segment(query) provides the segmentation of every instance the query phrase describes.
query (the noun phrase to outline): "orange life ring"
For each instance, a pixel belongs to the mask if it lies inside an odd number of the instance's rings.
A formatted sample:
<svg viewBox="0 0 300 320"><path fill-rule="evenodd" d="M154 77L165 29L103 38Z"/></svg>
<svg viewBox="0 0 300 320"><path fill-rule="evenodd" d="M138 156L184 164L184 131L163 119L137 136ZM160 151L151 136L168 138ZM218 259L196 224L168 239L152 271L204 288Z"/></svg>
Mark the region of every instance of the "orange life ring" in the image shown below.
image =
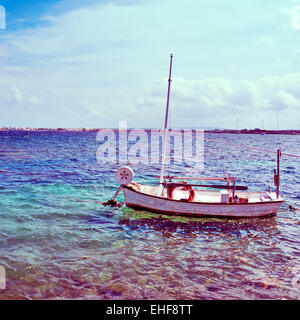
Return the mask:
<svg viewBox="0 0 300 320"><path fill-rule="evenodd" d="M181 188L181 190L186 191L190 192L189 193L188 201L194 201L195 197L195 191L192 187L188 185L189 186L185 186Z"/></svg>

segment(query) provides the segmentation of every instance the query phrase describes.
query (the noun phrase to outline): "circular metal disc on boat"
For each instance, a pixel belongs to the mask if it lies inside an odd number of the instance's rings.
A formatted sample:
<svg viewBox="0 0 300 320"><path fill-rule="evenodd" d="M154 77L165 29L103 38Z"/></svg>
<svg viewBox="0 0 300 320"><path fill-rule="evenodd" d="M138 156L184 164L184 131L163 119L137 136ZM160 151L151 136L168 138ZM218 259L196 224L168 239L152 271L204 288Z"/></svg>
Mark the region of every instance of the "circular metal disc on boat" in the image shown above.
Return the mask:
<svg viewBox="0 0 300 320"><path fill-rule="evenodd" d="M129 167L122 167L118 169L116 173L116 178L118 182L122 185L128 185L132 180L134 176L134 174L133 170Z"/></svg>

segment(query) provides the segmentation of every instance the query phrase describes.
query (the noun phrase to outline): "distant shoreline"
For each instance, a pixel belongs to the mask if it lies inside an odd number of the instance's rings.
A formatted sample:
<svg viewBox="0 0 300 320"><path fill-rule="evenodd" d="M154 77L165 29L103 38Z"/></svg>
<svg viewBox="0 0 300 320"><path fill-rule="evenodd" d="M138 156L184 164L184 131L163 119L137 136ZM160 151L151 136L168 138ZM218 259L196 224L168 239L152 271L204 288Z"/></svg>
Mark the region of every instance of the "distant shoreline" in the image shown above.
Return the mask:
<svg viewBox="0 0 300 320"><path fill-rule="evenodd" d="M204 129L205 134L206 133L231 134L262 134L260 135L269 134L295 135L300 135L300 130L291 130L293 129L285 130L265 130L256 128L254 129L243 129L239 130L229 129ZM14 131L29 132L49 132L47 131L54 132L97 132L102 129L110 129L108 128L20 128L0 127L0 132ZM135 130L162 130L156 128L150 129L152 128L147 128L143 129L141 128ZM196 129L201 130L201 128L188 128L191 129ZM178 128L172 130L182 130L185 128L179 129ZM114 128L110 128L113 130L119 130ZM129 127L128 130L132 130Z"/></svg>

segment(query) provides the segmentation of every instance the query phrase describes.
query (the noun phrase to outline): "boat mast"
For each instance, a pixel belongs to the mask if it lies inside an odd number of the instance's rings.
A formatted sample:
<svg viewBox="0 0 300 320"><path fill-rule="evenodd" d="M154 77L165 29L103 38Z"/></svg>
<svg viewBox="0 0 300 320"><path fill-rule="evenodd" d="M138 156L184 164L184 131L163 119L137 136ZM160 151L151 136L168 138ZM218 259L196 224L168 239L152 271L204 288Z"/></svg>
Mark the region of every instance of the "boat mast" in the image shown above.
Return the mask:
<svg viewBox="0 0 300 320"><path fill-rule="evenodd" d="M163 184L162 186L164 173L165 162L167 141L168 123L169 103L170 91L171 83L172 79L171 81L172 64L173 54L171 54L170 57L170 66L168 84L167 102L166 106L165 121L164 126L163 137L162 156L162 160L160 178L160 182L159 193L161 196L163 189Z"/></svg>

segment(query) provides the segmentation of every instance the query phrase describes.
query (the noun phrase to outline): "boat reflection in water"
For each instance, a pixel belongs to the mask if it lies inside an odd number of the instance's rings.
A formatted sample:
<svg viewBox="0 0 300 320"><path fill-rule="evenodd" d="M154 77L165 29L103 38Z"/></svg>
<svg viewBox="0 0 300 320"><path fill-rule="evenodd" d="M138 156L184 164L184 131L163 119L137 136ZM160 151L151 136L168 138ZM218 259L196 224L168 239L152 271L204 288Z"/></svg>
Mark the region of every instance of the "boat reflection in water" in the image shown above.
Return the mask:
<svg viewBox="0 0 300 320"><path fill-rule="evenodd" d="M246 235L251 237L253 234L255 239L259 233L263 232L265 238L267 232L271 235L278 232L278 224L276 217L268 218L243 218L239 219L219 218L200 218L165 215L159 215L141 210L135 210L128 208L123 210L123 214L119 218L119 225L126 226L133 230L145 229L159 232L164 237L180 237L180 235L184 237L193 235L197 237L204 234L214 236L219 235L225 237L241 237Z"/></svg>

